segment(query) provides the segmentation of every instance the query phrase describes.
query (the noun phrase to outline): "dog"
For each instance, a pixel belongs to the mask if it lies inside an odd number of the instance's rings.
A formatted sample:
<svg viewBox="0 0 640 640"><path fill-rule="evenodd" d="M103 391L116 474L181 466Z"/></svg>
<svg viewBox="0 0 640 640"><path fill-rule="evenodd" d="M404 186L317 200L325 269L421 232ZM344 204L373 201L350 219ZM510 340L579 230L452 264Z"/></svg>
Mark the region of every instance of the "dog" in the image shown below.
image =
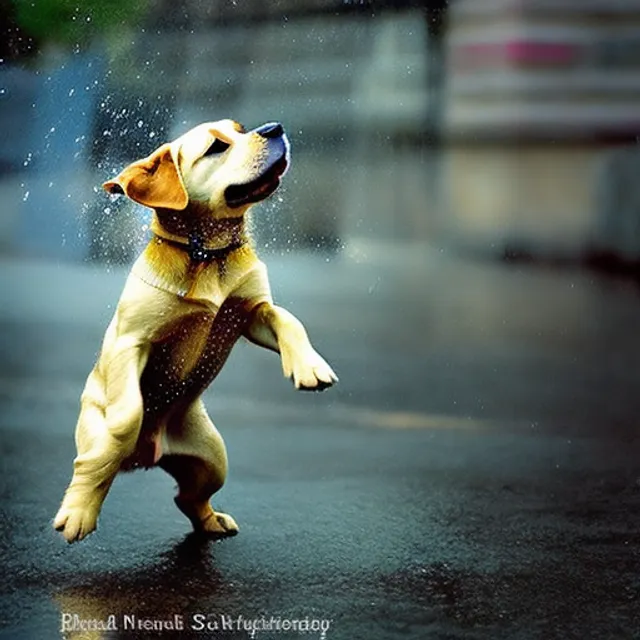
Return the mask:
<svg viewBox="0 0 640 640"><path fill-rule="evenodd" d="M228 462L224 441L208 415L200 396L220 371L234 344L241 337L280 354L283 372L300 390L323 390L338 381L337 375L311 344L302 323L286 310L273 304L266 267L255 254L247 228L246 214L252 205L270 196L278 187L290 161L290 146L281 124L271 122L250 131L231 119L202 124L129 166L102 186L111 194L121 194L153 210L150 242L132 267L114 315L106 331L100 354L83 390L75 437L77 451L73 475L53 524L69 543L80 541L95 530L102 505L117 472L159 466L177 480L176 505L191 522L194 530L218 538L235 535L239 527L230 515L214 511L209 499L225 482Z"/></svg>

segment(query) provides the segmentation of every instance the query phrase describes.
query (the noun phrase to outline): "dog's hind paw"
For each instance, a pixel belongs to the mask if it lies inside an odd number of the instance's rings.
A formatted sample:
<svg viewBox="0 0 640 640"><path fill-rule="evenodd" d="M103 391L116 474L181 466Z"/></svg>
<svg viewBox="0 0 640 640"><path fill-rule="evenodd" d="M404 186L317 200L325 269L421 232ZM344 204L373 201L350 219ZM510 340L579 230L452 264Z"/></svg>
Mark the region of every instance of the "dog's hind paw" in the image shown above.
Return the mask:
<svg viewBox="0 0 640 640"><path fill-rule="evenodd" d="M62 506L55 518L53 525L56 530L61 532L68 543L80 541L94 531L97 526L97 513L92 509L77 507L69 508Z"/></svg>
<svg viewBox="0 0 640 640"><path fill-rule="evenodd" d="M227 514L218 512L214 512L205 519L201 524L199 531L209 536L221 538L235 536L239 532L239 528L233 517Z"/></svg>

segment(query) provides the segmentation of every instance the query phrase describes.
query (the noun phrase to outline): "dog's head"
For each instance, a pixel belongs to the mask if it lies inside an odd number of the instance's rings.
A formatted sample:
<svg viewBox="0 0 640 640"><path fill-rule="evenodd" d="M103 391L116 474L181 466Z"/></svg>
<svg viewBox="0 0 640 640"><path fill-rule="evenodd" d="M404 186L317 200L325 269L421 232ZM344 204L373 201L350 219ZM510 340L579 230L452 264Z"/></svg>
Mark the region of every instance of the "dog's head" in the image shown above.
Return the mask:
<svg viewBox="0 0 640 640"><path fill-rule="evenodd" d="M192 205L200 212L204 210L215 218L239 217L249 206L266 198L277 189L289 163L289 144L282 126L277 123L269 123L248 132L239 124L231 120L200 124L172 142L161 146L149 156L128 166L116 177L102 185L109 193L122 193L137 202L157 210L181 211Z"/></svg>

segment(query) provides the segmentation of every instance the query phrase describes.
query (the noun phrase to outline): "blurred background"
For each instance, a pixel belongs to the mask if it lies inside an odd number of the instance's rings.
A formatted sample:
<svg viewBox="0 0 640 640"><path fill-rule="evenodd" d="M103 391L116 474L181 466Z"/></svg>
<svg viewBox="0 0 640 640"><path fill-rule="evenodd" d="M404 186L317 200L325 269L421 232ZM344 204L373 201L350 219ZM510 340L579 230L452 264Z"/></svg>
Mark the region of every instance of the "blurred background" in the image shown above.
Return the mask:
<svg viewBox="0 0 640 640"><path fill-rule="evenodd" d="M0 563L6 576L0 595L0 638L56 638L61 612L97 617L120 612L162 616L194 609L229 614L326 615L336 622L332 638L491 638L629 638L638 636L640 536L640 440L638 436L640 337L640 0L84 0L0 0L0 462ZM206 549L195 544L170 499L173 483L163 472L127 475L115 482L97 534L68 552L49 527L71 472L77 403L131 262L147 240L148 211L102 191L101 184L128 164L199 123L229 117L249 127L281 120L292 143L292 165L279 192L252 211L257 250L269 267L275 300L302 318L316 347L341 376L338 386L322 394L295 394L272 353L240 343L204 399L230 451L232 478L218 500L240 521L242 535Z"/></svg>
<svg viewBox="0 0 640 640"><path fill-rule="evenodd" d="M177 0L92 2L3 0L0 76L0 188L3 211L0 226L1 251L76 260L130 261L144 241L145 213L95 190L119 168L200 122L229 116L252 128L267 120L282 120L293 143L295 166L274 219L272 202L255 219L259 243L266 248L319 247L361 256L380 251L382 245L431 245L506 258L535 258L630 265L640 259L640 237L637 134L640 130L640 1L404 0L397 2L362 0L280 0L272 3Z"/></svg>

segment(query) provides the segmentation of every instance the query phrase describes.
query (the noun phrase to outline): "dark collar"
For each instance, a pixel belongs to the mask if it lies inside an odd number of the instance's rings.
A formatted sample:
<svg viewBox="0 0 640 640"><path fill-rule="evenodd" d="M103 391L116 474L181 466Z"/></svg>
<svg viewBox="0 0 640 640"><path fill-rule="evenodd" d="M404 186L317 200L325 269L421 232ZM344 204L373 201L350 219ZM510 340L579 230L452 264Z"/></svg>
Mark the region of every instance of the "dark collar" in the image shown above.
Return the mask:
<svg viewBox="0 0 640 640"><path fill-rule="evenodd" d="M192 262L203 263L225 258L233 251L243 246L247 241L243 239L238 239L225 247L217 248L207 248L203 246L204 244L202 238L194 234L188 237L188 242L182 242L164 237L156 233L154 234L158 242L166 243L187 252Z"/></svg>

